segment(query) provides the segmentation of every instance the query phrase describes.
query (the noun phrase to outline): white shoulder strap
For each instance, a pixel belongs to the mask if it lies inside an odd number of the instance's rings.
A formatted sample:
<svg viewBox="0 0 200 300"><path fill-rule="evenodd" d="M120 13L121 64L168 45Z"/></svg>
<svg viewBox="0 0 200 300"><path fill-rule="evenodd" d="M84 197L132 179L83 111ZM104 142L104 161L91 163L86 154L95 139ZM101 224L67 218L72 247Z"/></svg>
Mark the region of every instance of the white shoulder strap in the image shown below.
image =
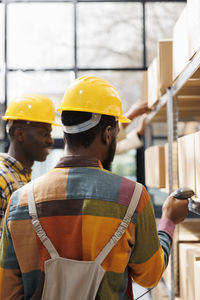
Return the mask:
<svg viewBox="0 0 200 300"><path fill-rule="evenodd" d="M114 234L109 241L96 258L95 261L99 264L101 264L112 249L117 243L123 235L129 224L134 213L140 198L142 192L142 188L143 188L142 184L136 183L132 198L125 215L123 220L122 221ZM39 221L35 204L33 190L33 182L29 182L26 186L28 198L28 205L29 213L32 218L32 223L35 230L37 234L41 241L48 251L51 257L51 258L55 258L60 256L59 255L55 248L47 236L42 227Z"/></svg>
<svg viewBox="0 0 200 300"><path fill-rule="evenodd" d="M31 182L26 185L26 186L28 198L28 205L29 213L32 218L32 223L35 230L37 234L44 246L45 246L51 257L51 258L55 258L59 257L59 255L57 251L46 234L42 227L38 218L36 207L34 199L33 188L33 182Z"/></svg>
<svg viewBox="0 0 200 300"><path fill-rule="evenodd" d="M111 238L110 240L102 250L96 258L95 260L98 264L102 264L102 263L115 245L116 245L119 240L120 240L128 226L134 213L140 198L142 191L143 187L142 184L136 183L134 191L132 196L131 201L129 205L123 220L122 221L114 234Z"/></svg>

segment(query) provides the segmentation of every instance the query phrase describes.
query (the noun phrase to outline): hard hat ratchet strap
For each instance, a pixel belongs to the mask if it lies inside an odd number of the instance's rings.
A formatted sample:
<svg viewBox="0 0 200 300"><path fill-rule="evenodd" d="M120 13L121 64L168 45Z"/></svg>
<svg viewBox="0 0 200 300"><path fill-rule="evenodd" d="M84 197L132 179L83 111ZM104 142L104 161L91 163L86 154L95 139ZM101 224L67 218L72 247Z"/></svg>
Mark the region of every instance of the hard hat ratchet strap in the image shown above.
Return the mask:
<svg viewBox="0 0 200 300"><path fill-rule="evenodd" d="M63 131L66 133L70 134L74 134L86 131L94 127L100 122L101 118L101 114L93 113L91 119L88 120L82 123L75 125L67 126L63 126Z"/></svg>

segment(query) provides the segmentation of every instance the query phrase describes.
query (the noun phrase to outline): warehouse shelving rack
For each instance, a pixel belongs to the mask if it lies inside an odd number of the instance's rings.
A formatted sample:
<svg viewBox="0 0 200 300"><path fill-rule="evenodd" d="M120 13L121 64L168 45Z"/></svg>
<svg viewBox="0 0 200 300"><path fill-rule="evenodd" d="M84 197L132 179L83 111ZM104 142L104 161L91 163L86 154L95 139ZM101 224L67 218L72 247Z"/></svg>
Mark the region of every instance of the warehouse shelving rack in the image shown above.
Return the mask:
<svg viewBox="0 0 200 300"><path fill-rule="evenodd" d="M146 147L152 146L152 139L150 127L152 122L167 122L168 144L168 163L169 185L169 195L177 186L176 178L177 170L178 151L177 146L178 132L177 130L179 121L187 122L188 121L196 121L200 122L200 49L193 57L180 75L175 81L172 86L167 89L165 93L152 111L148 116L146 122L147 126L146 135ZM177 262L176 257L177 252L175 248L177 243L175 242L171 253L171 288L168 287L163 278L162 280L168 293L170 300L178 299L175 296L175 284L177 284L177 280L174 273L175 263Z"/></svg>

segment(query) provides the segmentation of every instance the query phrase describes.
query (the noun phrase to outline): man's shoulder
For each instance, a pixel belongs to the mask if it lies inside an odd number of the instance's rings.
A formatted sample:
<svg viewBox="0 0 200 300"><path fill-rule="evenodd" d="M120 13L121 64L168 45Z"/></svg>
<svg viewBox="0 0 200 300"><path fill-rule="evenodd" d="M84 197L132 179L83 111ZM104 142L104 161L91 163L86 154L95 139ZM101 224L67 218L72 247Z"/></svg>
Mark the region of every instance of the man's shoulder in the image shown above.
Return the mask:
<svg viewBox="0 0 200 300"><path fill-rule="evenodd" d="M129 185L135 185L136 183L136 181L130 178L123 176L122 176L111 171L108 171L104 169L100 169L100 171L104 172L104 174L106 174L109 178L109 176L113 178L113 179L120 180Z"/></svg>

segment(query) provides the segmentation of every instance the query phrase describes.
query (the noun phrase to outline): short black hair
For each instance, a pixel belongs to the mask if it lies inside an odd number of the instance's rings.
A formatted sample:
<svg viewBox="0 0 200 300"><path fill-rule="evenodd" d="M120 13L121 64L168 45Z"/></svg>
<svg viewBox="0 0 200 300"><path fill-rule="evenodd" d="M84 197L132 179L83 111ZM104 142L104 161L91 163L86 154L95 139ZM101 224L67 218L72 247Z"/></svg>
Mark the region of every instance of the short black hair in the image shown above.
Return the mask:
<svg viewBox="0 0 200 300"><path fill-rule="evenodd" d="M97 134L101 133L102 134L107 126L110 126L115 129L116 123L115 117L107 115L102 115L101 118L100 122L94 127L86 131L74 134L64 133L68 148L73 150L82 146L82 147L87 148L91 145L95 138ZM61 117L61 118L63 125L70 126L79 124L91 119L93 113L74 111L63 111Z"/></svg>

